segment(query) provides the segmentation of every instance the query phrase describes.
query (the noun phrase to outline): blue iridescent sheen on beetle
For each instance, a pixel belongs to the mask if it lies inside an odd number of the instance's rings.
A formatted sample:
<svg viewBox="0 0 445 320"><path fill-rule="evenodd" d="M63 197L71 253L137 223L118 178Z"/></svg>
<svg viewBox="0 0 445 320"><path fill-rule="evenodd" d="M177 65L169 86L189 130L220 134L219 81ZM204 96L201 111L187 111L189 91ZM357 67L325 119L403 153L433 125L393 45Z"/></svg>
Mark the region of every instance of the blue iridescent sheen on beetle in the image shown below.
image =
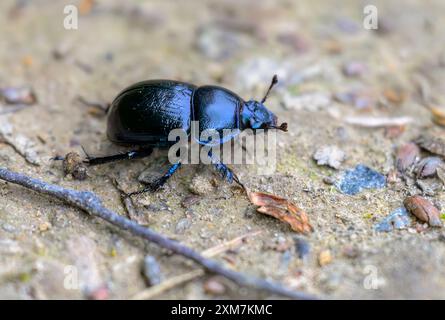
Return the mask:
<svg viewBox="0 0 445 320"><path fill-rule="evenodd" d="M102 157L88 158L88 164L93 165L119 160L139 158L149 156L155 147L164 148L171 146L174 142L168 140L169 131L179 128L185 130L190 137L191 121L199 121L199 128L200 132L211 129L221 132L225 129L237 129L231 136L222 138L220 144L236 137L240 131L247 129L279 129L287 132L286 122L277 127L277 117L263 105L271 89L278 82L275 75L265 96L260 102L253 100L245 101L233 92L223 87L207 85L198 87L192 84L173 80L150 80L137 83L123 90L113 101L108 111L107 134L109 140L116 144L137 147L137 149L121 154ZM165 183L172 174L180 167L180 163L176 163L168 170L164 176L137 193L156 190ZM219 162L212 162L216 169L230 182L234 180L239 182L227 166ZM201 145L207 142L200 141Z"/></svg>

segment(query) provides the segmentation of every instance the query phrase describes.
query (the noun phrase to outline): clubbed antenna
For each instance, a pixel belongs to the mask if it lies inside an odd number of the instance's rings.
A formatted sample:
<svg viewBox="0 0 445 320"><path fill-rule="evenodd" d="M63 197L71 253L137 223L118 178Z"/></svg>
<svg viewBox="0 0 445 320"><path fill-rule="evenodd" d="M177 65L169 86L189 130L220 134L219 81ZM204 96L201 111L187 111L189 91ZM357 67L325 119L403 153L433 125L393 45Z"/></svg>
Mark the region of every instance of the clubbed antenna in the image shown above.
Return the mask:
<svg viewBox="0 0 445 320"><path fill-rule="evenodd" d="M271 83L264 97L261 102L262 103L264 103L266 100L270 92L274 85L278 83L278 80L277 75L274 75L272 79Z"/></svg>

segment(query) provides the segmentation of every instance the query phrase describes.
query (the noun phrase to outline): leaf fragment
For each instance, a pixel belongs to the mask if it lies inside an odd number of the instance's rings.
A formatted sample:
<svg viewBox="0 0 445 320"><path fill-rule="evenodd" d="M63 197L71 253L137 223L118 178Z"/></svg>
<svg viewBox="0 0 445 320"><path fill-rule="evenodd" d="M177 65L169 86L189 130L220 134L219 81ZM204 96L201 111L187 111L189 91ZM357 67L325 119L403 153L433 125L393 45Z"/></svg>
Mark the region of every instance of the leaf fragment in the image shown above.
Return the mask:
<svg viewBox="0 0 445 320"><path fill-rule="evenodd" d="M307 214L293 203L285 199L272 194L257 192L251 192L245 189L252 204L259 206L256 211L273 217L289 224L292 229L293 230L300 233L309 233L313 231L313 228L309 222Z"/></svg>

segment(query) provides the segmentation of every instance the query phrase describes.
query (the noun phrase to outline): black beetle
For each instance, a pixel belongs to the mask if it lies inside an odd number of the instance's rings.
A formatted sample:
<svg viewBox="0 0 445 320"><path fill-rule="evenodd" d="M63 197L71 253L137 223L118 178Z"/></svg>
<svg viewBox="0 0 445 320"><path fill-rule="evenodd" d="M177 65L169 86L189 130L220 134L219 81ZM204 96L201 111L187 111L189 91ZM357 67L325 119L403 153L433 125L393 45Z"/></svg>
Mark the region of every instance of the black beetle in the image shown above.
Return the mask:
<svg viewBox="0 0 445 320"><path fill-rule="evenodd" d="M199 121L200 130L211 129L221 131L225 129L279 129L287 132L286 122L277 127L277 117L263 105L271 89L278 81L275 74L264 98L260 102L252 100L246 102L236 94L222 87L209 85L197 87L193 84L170 80L150 80L137 83L123 90L114 100L108 110L107 135L109 140L115 144L138 147L138 149L119 154L102 157L87 157L87 161L91 166L118 160L140 158L148 156L152 153L154 147L163 148L171 146L174 142L168 140L168 135L171 130L179 128L184 130L190 135L190 121ZM142 190L131 194L133 194L156 190L163 185L174 172L180 167L181 163L179 162L172 165L165 175ZM236 177L226 165L217 160L212 162L216 169L230 182L234 180L239 183ZM234 138L236 134L224 138L223 143ZM200 144L206 143L199 140Z"/></svg>

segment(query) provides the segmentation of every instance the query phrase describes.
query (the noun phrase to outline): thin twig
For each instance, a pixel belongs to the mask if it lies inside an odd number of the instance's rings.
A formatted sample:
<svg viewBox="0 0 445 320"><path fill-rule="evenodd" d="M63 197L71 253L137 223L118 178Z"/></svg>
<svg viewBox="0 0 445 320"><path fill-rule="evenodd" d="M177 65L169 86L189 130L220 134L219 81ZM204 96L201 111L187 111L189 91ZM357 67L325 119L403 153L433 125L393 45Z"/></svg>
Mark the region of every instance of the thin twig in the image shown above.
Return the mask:
<svg viewBox="0 0 445 320"><path fill-rule="evenodd" d="M208 271L225 277L240 285L250 287L295 299L314 299L314 296L301 292L288 289L284 287L279 283L248 275L229 269L225 267L216 261L209 259L192 249L176 241L170 239L156 232L151 229L140 225L114 212L103 206L99 197L93 193L88 191L78 191L64 188L60 186L46 183L40 180L0 167L0 179L16 184L20 185L40 193L49 195L74 206L94 216L99 217L120 228L128 231L135 235L143 238L175 253L181 255L198 263Z"/></svg>
<svg viewBox="0 0 445 320"><path fill-rule="evenodd" d="M242 235L230 240L210 248L202 252L202 255L208 258L213 257L220 254L232 249L239 245L243 242L248 238L253 237L258 235L263 232L261 230L257 230L257 231L250 232L246 234Z"/></svg>
<svg viewBox="0 0 445 320"><path fill-rule="evenodd" d="M198 269L169 278L157 285L144 290L131 297L132 300L148 300L173 288L180 285L205 275L205 271L202 269ZM237 237L228 241L224 242L201 252L202 255L207 258L214 257L234 248L239 245L248 238L253 237L261 233L263 231L259 230L257 231L251 232Z"/></svg>
<svg viewBox="0 0 445 320"><path fill-rule="evenodd" d="M149 288L137 293L137 294L130 298L132 300L148 300L163 293L168 290L185 283L205 275L205 271L202 269L196 269L191 271L169 278L157 285Z"/></svg>
<svg viewBox="0 0 445 320"><path fill-rule="evenodd" d="M114 186L120 194L121 201L126 211L127 215L128 218L132 220L138 221L137 219L138 215L137 211L135 208L132 198L127 196L125 192L116 178L112 177L110 177Z"/></svg>

